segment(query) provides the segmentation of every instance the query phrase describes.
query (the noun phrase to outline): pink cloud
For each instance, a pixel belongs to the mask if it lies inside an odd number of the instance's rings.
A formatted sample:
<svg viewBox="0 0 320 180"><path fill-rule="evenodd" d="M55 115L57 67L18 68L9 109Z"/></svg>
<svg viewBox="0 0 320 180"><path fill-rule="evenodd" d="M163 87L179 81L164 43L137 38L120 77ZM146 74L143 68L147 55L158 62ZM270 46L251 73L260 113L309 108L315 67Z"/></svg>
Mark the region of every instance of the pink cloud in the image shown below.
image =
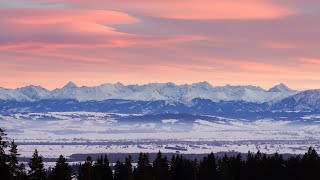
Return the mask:
<svg viewBox="0 0 320 180"><path fill-rule="evenodd" d="M315 65L320 65L320 59L312 58L301 58L301 60L300 58L301 62Z"/></svg>
<svg viewBox="0 0 320 180"><path fill-rule="evenodd" d="M190 19L194 20L207 19L221 19L219 20L228 19L272 19L284 17L294 13L292 9L275 5L266 1L239 0L235 1L227 0L222 1L202 0L188 0L186 1L152 1L144 2L144 6L138 7L138 11L143 11L154 16L166 18L181 19Z"/></svg>
<svg viewBox="0 0 320 180"><path fill-rule="evenodd" d="M81 22L96 23L117 24L134 23L139 21L137 19L125 13L121 12L107 10L85 9L77 9L47 8L11 8L9 9L2 9L0 12L1 18L9 21L18 23L23 24L53 24L64 23L68 22L71 23L75 23L81 21Z"/></svg>
<svg viewBox="0 0 320 180"><path fill-rule="evenodd" d="M263 73L269 72L272 73L278 72L286 73L290 73L294 71L288 67L278 65L269 63L260 62L257 60L251 60L235 59L231 59L211 58L200 58L199 60L203 62L212 66L222 67L223 71L229 71L225 69L229 69L232 71L242 71L246 72Z"/></svg>
<svg viewBox="0 0 320 180"><path fill-rule="evenodd" d="M104 10L56 9L18 9L5 9L0 11L0 22L3 26L0 30L0 49L30 50L73 47L97 46L112 47L123 47L137 45L155 45L160 46L163 44L185 42L201 40L205 39L205 37L192 35L170 36L153 36L133 34L118 31L118 30L109 26L116 24L131 24L140 21L124 13L113 11Z"/></svg>
<svg viewBox="0 0 320 180"><path fill-rule="evenodd" d="M127 0L116 1L110 0L96 0L92 1L78 0L50 0L54 2L67 3L75 4L81 7L102 8L100 7L115 9L117 10L142 14L148 16L152 16L165 18L178 19L198 20L211 19L240 19L238 20L247 19L275 19L285 17L296 13L295 9L278 4L273 1L263 0L236 0L238 1L230 0L185 0L141 0L137 1Z"/></svg>
<svg viewBox="0 0 320 180"><path fill-rule="evenodd" d="M80 44L95 45L102 44L106 46L125 46L130 39L136 36L126 33L118 32L113 28L106 25L111 24L136 23L137 20L124 13L112 11L96 10L54 9L17 9L5 9L0 11L0 22L3 26L0 30L0 40L1 48L11 48L26 49L34 47L44 48L48 46L54 47L75 46Z"/></svg>
<svg viewBox="0 0 320 180"><path fill-rule="evenodd" d="M267 48L276 49L295 49L299 47L296 44L284 42L266 42L262 44L264 45L263 46Z"/></svg>
<svg viewBox="0 0 320 180"><path fill-rule="evenodd" d="M65 54L61 53L53 54L42 52L33 55L21 54L20 58L16 55L8 56L1 55L0 59L12 59L9 61L4 61L0 62L2 69L0 76L4 78L0 82L0 86L4 85L7 87L17 87L30 84L39 84L51 89L62 86L70 80L74 81L79 85L97 85L107 82L115 82L119 81L128 84L132 84L136 83L141 84L151 82L166 82L171 81L182 84L206 80L210 82L214 85L224 85L228 83L233 84L246 85L251 84L260 85L264 87L270 87L275 84L281 82L287 82L294 88L301 88L301 83L310 87L315 87L314 82L319 80L320 73L315 69L312 71L303 71L298 67L289 67L249 60L233 59L205 58L194 59L193 63L185 64L178 64L175 59L162 63L147 64L140 62L129 63L120 59L108 59L108 56L102 56L94 57L95 51L91 51L93 55L87 55L81 58L81 54L77 55ZM142 54L139 58L144 58ZM310 82L305 81L307 78Z"/></svg>
<svg viewBox="0 0 320 180"><path fill-rule="evenodd" d="M35 8L21 8L11 9L1 8L0 13L0 76L2 80L0 85L14 87L31 84L39 84L51 88L60 87L71 80L80 85L95 85L106 82L141 83L171 81L179 83L189 83L206 80L215 85L234 84L255 84L267 87L283 81L294 87L315 87L320 80L319 59L306 58L302 59L296 57L319 57L318 49L319 43L319 25L317 17L298 13L306 9L292 9L291 2L297 3L298 0L271 1L267 0L142 0L135 1L131 0L112 1L108 0L45 0L66 5L65 9L61 8L44 8L40 5ZM43 0L29 0L43 4Z"/></svg>

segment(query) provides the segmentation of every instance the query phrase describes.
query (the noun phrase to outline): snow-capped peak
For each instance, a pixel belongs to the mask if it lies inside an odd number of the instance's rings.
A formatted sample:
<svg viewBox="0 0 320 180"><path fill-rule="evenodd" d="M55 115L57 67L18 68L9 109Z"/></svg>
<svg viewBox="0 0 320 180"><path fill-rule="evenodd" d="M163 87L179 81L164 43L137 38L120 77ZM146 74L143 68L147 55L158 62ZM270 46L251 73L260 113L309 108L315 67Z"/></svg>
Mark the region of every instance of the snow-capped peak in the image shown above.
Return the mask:
<svg viewBox="0 0 320 180"><path fill-rule="evenodd" d="M26 90L41 91L49 91L41 86L37 86L31 85L28 86L22 87L17 89L17 90L21 89L19 90Z"/></svg>
<svg viewBox="0 0 320 180"><path fill-rule="evenodd" d="M212 90L213 86L206 81L202 81L204 82L200 82L191 84L193 87L197 87L202 89L211 90Z"/></svg>
<svg viewBox="0 0 320 180"><path fill-rule="evenodd" d="M62 88L64 89L71 89L78 88L78 86L72 82L71 81Z"/></svg>
<svg viewBox="0 0 320 180"><path fill-rule="evenodd" d="M45 98L49 95L49 91L46 89L40 86L36 86L30 85L31 86L27 86L20 88L19 87L16 91L34 100L38 100L44 98Z"/></svg>
<svg viewBox="0 0 320 180"><path fill-rule="evenodd" d="M288 88L285 84L281 83L273 87L268 90L270 92L287 92L294 91L292 89Z"/></svg>

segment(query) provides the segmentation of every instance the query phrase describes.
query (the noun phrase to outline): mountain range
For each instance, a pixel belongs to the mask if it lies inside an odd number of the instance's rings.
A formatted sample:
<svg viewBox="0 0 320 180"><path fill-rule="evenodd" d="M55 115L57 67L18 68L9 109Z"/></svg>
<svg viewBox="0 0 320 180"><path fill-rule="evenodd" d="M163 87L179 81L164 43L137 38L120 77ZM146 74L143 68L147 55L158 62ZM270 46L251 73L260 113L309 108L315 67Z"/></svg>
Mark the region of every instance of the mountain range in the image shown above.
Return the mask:
<svg viewBox="0 0 320 180"><path fill-rule="evenodd" d="M282 83L267 90L257 86L233 86L229 85L223 86L212 86L207 82L179 85L172 83L153 83L142 85L124 85L121 83L111 84L109 83L98 86L90 87L85 86L79 87L70 81L62 88L50 91L40 86L29 86L13 89L0 88L0 113L23 112L65 111L92 111L107 112L130 113L182 113L205 114L214 114L220 112L224 112L228 113L233 112L288 112L292 111L307 112L316 112L320 111L320 90L310 90L302 91L292 90Z"/></svg>
<svg viewBox="0 0 320 180"><path fill-rule="evenodd" d="M55 100L73 99L81 102L88 101L101 101L111 99L133 100L140 101L151 101L162 100L176 102L182 102L187 103L194 99L199 98L212 100L213 102L226 101L240 101L260 103L273 101L277 101L298 93L298 91L292 90L283 84L279 84L268 90L265 90L257 86L233 86L229 85L223 86L218 86L214 87L207 82L202 82L190 84L178 85L171 83L154 83L143 85L124 85L121 83L111 84L109 83L98 86L90 87L85 86L79 87L70 82L63 87L63 88L50 91L40 86L28 86L16 89L10 89L0 88L0 99L3 100L30 101L35 101L48 99Z"/></svg>

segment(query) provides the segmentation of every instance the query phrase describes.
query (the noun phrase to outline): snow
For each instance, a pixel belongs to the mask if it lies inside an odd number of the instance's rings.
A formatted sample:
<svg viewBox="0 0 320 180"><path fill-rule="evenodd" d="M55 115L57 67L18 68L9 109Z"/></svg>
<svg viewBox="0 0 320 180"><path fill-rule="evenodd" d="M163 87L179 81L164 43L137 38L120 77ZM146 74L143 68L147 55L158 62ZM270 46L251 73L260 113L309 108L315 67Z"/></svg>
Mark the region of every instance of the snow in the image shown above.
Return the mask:
<svg viewBox="0 0 320 180"><path fill-rule="evenodd" d="M57 157L61 154L68 156L77 153L121 153L158 152L159 150L163 152L176 152L173 150L164 148L167 147L181 146L187 149L184 153L193 153L198 154L225 151L236 151L245 153L250 150L254 152L258 150L268 153L273 153L277 151L283 153L304 153L309 146L319 148L320 128L320 123L317 121L297 121L266 119L261 119L254 121L239 119L233 119L221 117L209 116L191 121L185 121L182 119L164 119L152 122L143 120L143 115L129 115L87 112L52 112L48 113L34 113L22 114L0 115L0 126L6 130L9 138L14 139L18 144L19 152L25 157L30 157L36 147L44 157ZM127 121L122 119L131 116L135 117L136 121ZM318 115L313 115L312 117L318 117Z"/></svg>
<svg viewBox="0 0 320 180"><path fill-rule="evenodd" d="M75 84L76 83L70 82L64 86L63 89L72 89L77 88L79 87Z"/></svg>
<svg viewBox="0 0 320 180"><path fill-rule="evenodd" d="M0 89L0 99L5 100L9 100L26 101L32 101L32 99L31 99L25 95L21 93L16 90L1 88Z"/></svg>
<svg viewBox="0 0 320 180"><path fill-rule="evenodd" d="M271 88L267 91L272 92L287 92L294 91L292 90L285 85L286 84L280 83L282 84L277 85L272 88Z"/></svg>
<svg viewBox="0 0 320 180"><path fill-rule="evenodd" d="M162 123L166 124L169 123L173 124L179 121L180 120L174 119L164 119L166 120L162 120Z"/></svg>
<svg viewBox="0 0 320 180"><path fill-rule="evenodd" d="M298 93L298 92L290 89L283 84L278 85L268 91L256 86L230 86L230 85L219 87L220 86L214 87L207 82L202 82L190 84L178 85L171 83L153 83L142 85L124 85L121 83L111 84L109 83L98 86L90 87L85 86L81 87L76 86L74 83L70 82L62 88L49 91L39 86L29 86L17 89L8 89L0 88L0 99L5 100L30 101L45 99L74 99L80 101L100 101L108 99L139 100L146 101L163 100L170 101L189 102L194 99L197 98L209 99L216 102L223 101L238 101L255 102L260 103L280 100Z"/></svg>
<svg viewBox="0 0 320 180"><path fill-rule="evenodd" d="M27 86L25 87L16 89L16 91L30 98L30 99L37 100L45 98L48 96L49 96L49 91L44 88L43 88L40 86Z"/></svg>

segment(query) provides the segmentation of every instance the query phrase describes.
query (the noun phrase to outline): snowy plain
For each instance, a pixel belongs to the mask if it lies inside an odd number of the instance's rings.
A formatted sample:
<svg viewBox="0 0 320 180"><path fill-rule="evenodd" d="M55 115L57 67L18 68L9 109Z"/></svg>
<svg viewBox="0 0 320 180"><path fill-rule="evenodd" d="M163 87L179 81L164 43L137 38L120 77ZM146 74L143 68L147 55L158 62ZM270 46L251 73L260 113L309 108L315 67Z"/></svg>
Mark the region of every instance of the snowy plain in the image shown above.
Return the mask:
<svg viewBox="0 0 320 180"><path fill-rule="evenodd" d="M117 153L138 153L143 152L154 153L160 151L168 153L200 154L214 152L227 152L234 151L243 153L260 151L271 154L277 152L281 153L300 154L304 153L308 147L312 146L317 149L319 148L320 130L320 115L315 115L303 116L297 120L287 119L284 117L277 119L260 119L256 120L236 119L212 116L192 116L189 118L168 118L167 114L163 120L159 114L155 120L146 119L144 114L122 114L87 112L51 112L47 113L28 113L20 114L0 115L0 127L5 129L10 139L14 139L18 144L19 151L22 157L30 157L35 149L38 149L42 156L49 158L55 158L62 154L68 157L74 154Z"/></svg>

